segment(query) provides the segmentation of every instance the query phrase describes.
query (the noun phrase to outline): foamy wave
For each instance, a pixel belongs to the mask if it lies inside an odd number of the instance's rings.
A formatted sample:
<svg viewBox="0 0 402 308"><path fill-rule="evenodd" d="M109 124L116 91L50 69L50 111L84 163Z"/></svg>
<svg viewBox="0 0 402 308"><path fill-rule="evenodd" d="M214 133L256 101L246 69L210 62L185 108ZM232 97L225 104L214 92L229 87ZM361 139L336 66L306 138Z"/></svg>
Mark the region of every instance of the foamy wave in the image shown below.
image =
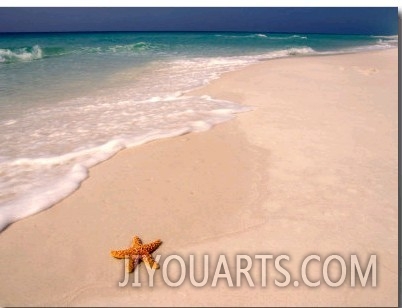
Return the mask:
<svg viewBox="0 0 402 308"><path fill-rule="evenodd" d="M299 48L291 48L286 50L286 53L291 56L297 55L310 54L315 53L315 50L309 47L303 47Z"/></svg>
<svg viewBox="0 0 402 308"><path fill-rule="evenodd" d="M279 36L275 35L273 36L265 34L257 33L258 34L244 35L215 35L217 36L221 36L229 38L251 38L249 37L258 38L266 38L276 40L280 40L299 39L307 39L307 36L298 35L284 36Z"/></svg>
<svg viewBox="0 0 402 308"><path fill-rule="evenodd" d="M198 70L204 70L207 68L211 68L215 77L215 75L224 72L234 70L259 60L269 58L277 58L290 56L314 54L318 54L313 48L305 46L303 47L277 50L262 54L255 55L235 56L229 57L199 58L195 58L173 61L174 66L168 68L174 71L171 72L174 74L176 66L181 69L180 73L184 73L191 68L190 74L194 74Z"/></svg>
<svg viewBox="0 0 402 308"><path fill-rule="evenodd" d="M67 196L77 189L82 181L87 177L87 169L78 164L73 166L73 167L65 176L51 179L52 181L33 190L28 189L23 196L18 197L12 201L4 202L0 205L0 210L1 214L0 219L0 231L7 227L10 224L16 221L24 218L50 207L63 198Z"/></svg>
<svg viewBox="0 0 402 308"><path fill-rule="evenodd" d="M146 51L157 50L161 46L153 44L147 42L141 41L136 43L120 45L107 46L89 47L82 47L73 51L73 53L77 54L88 53L102 54L107 53L133 53Z"/></svg>
<svg viewBox="0 0 402 308"><path fill-rule="evenodd" d="M398 39L387 39L381 38L377 40L377 45L387 47L397 47L398 45Z"/></svg>
<svg viewBox="0 0 402 308"><path fill-rule="evenodd" d="M270 39L275 40L282 40L299 39L308 39L307 36L296 35L293 35L289 36L284 36L286 37L280 36L266 36Z"/></svg>
<svg viewBox="0 0 402 308"><path fill-rule="evenodd" d="M107 99L91 106L89 105L69 107L69 111L74 119L75 127L68 118L63 124L63 119L68 112L59 106L56 114L51 115L50 110L45 110L33 116L37 121L47 123L39 130L34 128L28 139L38 135L36 143L30 143L32 147L42 148L52 146L57 150L63 140L72 143L78 139L88 140L99 139L106 134L105 139L110 140L101 145L79 149L65 154L53 156L44 156L37 151L43 157L32 158L24 157L13 159L2 158L0 162L0 231L8 225L16 221L48 208L70 194L79 187L80 183L87 178L89 168L109 158L122 149L137 146L158 139L182 135L187 133L207 130L216 124L232 119L235 113L247 111L251 108L226 101L216 100L206 96L200 97L182 96L177 92L164 96L152 97L145 101L136 102L132 100L122 101L115 104L109 104ZM22 149L31 153L36 151L27 144ZM32 118L27 118L24 122L28 122L32 128L36 125ZM64 132L59 128L64 125L69 125L68 129ZM97 131L98 123L102 123L102 129ZM53 121L46 121L45 117L50 117ZM12 131L11 127L5 134ZM105 122L106 117L109 122Z"/></svg>
<svg viewBox="0 0 402 308"><path fill-rule="evenodd" d="M215 34L216 37L233 38L267 38L267 36L266 34L256 33L256 34L242 35L238 35L220 34Z"/></svg>
<svg viewBox="0 0 402 308"><path fill-rule="evenodd" d="M229 38L265 38L282 40L297 39L307 39L307 36L297 35L285 36L281 36L275 35L273 36L265 34L259 33L255 33L257 34L241 35L231 35L225 34L227 35L221 34L215 34L215 36Z"/></svg>
<svg viewBox="0 0 402 308"><path fill-rule="evenodd" d="M116 52L129 52L142 51L154 49L155 45L154 47L152 44L145 42L139 42L137 43L130 44L124 45L118 45L112 46L107 48L107 51Z"/></svg>
<svg viewBox="0 0 402 308"><path fill-rule="evenodd" d="M292 48L275 51L273 51L263 55L261 55L257 58L262 59L269 59L286 57L293 56L297 56L319 54L321 53L319 53L310 47L301 47L297 48Z"/></svg>
<svg viewBox="0 0 402 308"><path fill-rule="evenodd" d="M12 50L13 49L0 49L0 62L6 62L26 61L30 61L38 59L41 59L43 54L42 50L39 45L36 45L32 47L33 48L28 47L16 49Z"/></svg>
<svg viewBox="0 0 402 308"><path fill-rule="evenodd" d="M372 36L372 37L385 39L398 40L398 35L391 35L387 36L383 35L384 36L378 35L380 36Z"/></svg>
<svg viewBox="0 0 402 308"><path fill-rule="evenodd" d="M372 36L372 37L377 39L375 47L379 49L384 48L393 48L398 46L398 35L388 35L390 36L383 35L380 35L376 36Z"/></svg>
<svg viewBox="0 0 402 308"><path fill-rule="evenodd" d="M345 53L354 53L359 52L372 51L388 49L396 48L398 47L397 44L391 43L385 43L377 42L376 44L370 45L366 45L348 48L346 48L342 50L334 52L332 52L332 54Z"/></svg>

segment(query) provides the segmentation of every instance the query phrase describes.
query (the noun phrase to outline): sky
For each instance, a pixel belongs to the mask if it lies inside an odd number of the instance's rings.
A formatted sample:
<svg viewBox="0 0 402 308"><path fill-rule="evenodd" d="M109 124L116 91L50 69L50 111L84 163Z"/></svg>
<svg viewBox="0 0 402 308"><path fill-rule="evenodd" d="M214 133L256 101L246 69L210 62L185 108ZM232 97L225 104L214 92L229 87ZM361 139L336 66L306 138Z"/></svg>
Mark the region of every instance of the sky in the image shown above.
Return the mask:
<svg viewBox="0 0 402 308"><path fill-rule="evenodd" d="M70 32L93 31L239 31L262 32L318 33L333 34L354 34L395 35L398 31L398 8L389 8L373 7L369 8L357 7L335 7L315 8L301 7L297 8L263 7L254 8L250 7L208 7L197 8L193 7L125 7L106 8L86 7L64 8L57 7L53 8L36 7L32 8L21 7L15 8L0 7L0 32Z"/></svg>

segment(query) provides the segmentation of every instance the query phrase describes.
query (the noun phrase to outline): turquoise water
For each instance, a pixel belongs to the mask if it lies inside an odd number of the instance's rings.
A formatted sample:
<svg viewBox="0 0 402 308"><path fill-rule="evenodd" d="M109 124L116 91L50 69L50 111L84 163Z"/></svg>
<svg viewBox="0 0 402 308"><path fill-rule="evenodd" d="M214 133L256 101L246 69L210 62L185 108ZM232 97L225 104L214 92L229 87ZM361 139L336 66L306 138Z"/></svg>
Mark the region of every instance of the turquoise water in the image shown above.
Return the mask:
<svg viewBox="0 0 402 308"><path fill-rule="evenodd" d="M10 223L49 207L76 189L86 176L89 167L108 158L121 149L138 145L151 140L197 131L202 131L233 117L235 113L251 110L250 108L230 102L186 95L187 90L204 85L224 72L237 69L261 60L293 56L309 56L391 48L397 46L397 36L352 36L295 34L244 33L76 33L54 34L0 34L0 189L0 230Z"/></svg>
<svg viewBox="0 0 402 308"><path fill-rule="evenodd" d="M0 102L16 99L20 100L21 95L26 95L28 100L50 101L66 96L70 90L75 94L99 87L99 82L105 81L106 86L105 77L128 67L136 67L145 66L153 61L165 61L193 57L220 57L254 55L260 55L272 51L285 50L293 48L310 48L317 52L325 52L357 49L363 47L380 48L395 44L395 38L389 37L355 36L271 34L257 33L200 33L75 33L73 34L32 34L0 35L0 90L1 95ZM301 50L300 53L309 52Z"/></svg>

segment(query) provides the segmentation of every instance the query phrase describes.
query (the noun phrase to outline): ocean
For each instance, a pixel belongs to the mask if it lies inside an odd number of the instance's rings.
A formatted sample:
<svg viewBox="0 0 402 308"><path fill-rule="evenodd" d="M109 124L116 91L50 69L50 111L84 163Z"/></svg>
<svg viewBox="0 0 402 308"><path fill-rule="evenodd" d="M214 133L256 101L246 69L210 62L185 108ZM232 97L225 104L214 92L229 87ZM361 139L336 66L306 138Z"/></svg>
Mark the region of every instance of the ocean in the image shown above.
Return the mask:
<svg viewBox="0 0 402 308"><path fill-rule="evenodd" d="M250 111L250 107L205 96L198 97L188 95L189 90L202 86L226 72L238 69L258 61L286 57L347 53L397 47L397 36L374 36L305 34L170 32L108 32L104 33L64 33L0 34L0 231L11 223L50 207L73 192L87 176L90 167L109 158L122 149L139 145L157 139L207 130L219 123L232 119L236 113Z"/></svg>

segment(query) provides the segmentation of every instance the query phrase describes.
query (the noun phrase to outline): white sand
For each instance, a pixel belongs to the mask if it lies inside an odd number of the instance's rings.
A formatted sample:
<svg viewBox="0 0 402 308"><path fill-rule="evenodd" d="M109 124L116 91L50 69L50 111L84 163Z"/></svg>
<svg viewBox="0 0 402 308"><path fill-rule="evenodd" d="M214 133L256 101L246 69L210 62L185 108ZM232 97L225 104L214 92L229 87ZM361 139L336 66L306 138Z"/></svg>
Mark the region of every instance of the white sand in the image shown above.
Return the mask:
<svg viewBox="0 0 402 308"><path fill-rule="evenodd" d="M195 305L284 306L288 305L363 306L397 306L398 177L397 160L397 93L397 49L384 51L360 54L282 59L262 62L239 71L226 74L206 87L194 92L231 100L256 107L255 111L241 114L234 120L218 126L210 131L163 140L121 152L111 159L91 169L90 178L72 195L49 210L15 223L0 234L0 306L29 305ZM224 279L220 280L217 287L194 288L187 279L179 288L169 288L162 280L162 269L156 272L154 289L146 286L146 270L142 263L139 268L144 286L119 288L117 284L123 277L123 261L109 257L110 249L127 247L136 233L146 242L160 237L164 243L155 254L161 253L164 259L175 252L188 261L189 254L210 254L212 276L219 253L225 255L234 274L236 254L257 254L288 255L291 261L280 263L291 273L292 283L283 289L273 285L274 278L283 281L284 277L273 268L273 260L268 267L268 286L262 289L260 279L261 261L255 261L251 273L257 287L250 288L243 278L241 287L228 288ZM377 287L350 287L350 254L358 254L363 266L371 254L377 255ZM336 289L326 286L321 271L325 258L333 253L345 257L348 270L345 283ZM312 262L308 274L312 281L321 279L320 287L293 286L294 279L300 281L300 266L303 258L311 254L321 255L321 262ZM177 263L171 267L172 278L178 268ZM339 273L330 278L337 280Z"/></svg>

